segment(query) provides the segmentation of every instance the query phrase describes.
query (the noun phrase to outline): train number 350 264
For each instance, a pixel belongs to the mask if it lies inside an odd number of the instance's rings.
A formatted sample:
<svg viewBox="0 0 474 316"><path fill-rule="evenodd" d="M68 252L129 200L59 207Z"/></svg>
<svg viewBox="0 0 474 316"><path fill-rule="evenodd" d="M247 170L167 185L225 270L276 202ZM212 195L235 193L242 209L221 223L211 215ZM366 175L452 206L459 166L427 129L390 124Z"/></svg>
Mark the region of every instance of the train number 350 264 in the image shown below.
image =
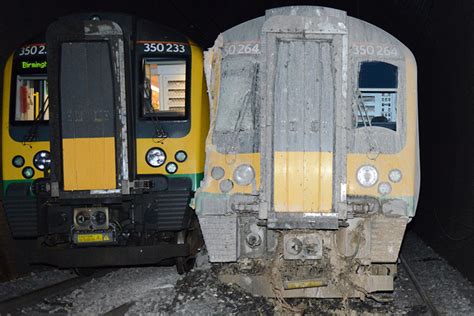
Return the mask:
<svg viewBox="0 0 474 316"><path fill-rule="evenodd" d="M398 57L398 52L396 48L391 46L383 45L361 44L353 44L352 48L353 54L358 55L362 55L362 56L366 55L386 57Z"/></svg>

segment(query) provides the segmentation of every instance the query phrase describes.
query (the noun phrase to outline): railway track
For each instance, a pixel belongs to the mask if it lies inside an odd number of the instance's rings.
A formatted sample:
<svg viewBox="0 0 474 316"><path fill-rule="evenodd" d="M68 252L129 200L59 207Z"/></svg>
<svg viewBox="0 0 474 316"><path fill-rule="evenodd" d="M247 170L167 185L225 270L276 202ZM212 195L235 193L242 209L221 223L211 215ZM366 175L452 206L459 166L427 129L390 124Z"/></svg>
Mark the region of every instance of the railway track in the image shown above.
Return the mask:
<svg viewBox="0 0 474 316"><path fill-rule="evenodd" d="M89 276L79 276L54 284L17 296L11 298L0 302L0 315L12 314L14 315L20 313L22 308L34 305L44 299L55 295L62 294L67 291L71 291L95 278L99 278L110 272L112 270L101 270Z"/></svg>
<svg viewBox="0 0 474 316"><path fill-rule="evenodd" d="M421 299L428 309L428 312L433 316L437 316L441 315L434 304L429 296L423 288L423 287L417 278L403 254L400 254L399 258L401 263L403 267L406 271L416 290Z"/></svg>
<svg viewBox="0 0 474 316"><path fill-rule="evenodd" d="M102 270L90 276L79 276L42 288L30 292L4 301L0 302L0 315L7 314L20 314L23 308L35 305L45 299L53 296L66 294L95 278L99 278L110 272L112 270ZM426 313L436 316L441 315L420 282L417 278L408 261L403 254L400 254L400 262L404 270L407 274L414 288L417 292L421 301L427 308ZM136 302L127 302L112 309L101 315L114 316L123 316Z"/></svg>

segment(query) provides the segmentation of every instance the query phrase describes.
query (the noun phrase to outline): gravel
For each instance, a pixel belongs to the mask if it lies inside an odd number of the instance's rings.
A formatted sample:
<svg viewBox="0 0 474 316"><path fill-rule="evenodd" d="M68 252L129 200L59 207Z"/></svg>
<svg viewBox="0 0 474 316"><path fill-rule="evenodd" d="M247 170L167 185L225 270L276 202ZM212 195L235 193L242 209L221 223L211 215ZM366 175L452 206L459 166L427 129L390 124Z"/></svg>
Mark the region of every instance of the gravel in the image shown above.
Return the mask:
<svg viewBox="0 0 474 316"><path fill-rule="evenodd" d="M186 315L233 314L274 314L280 312L286 313L276 301L270 298L254 297L233 285L220 283L217 278L219 265L204 264L203 260L197 260L201 262L200 267L184 276L179 276L174 267L157 267L125 268L114 271L59 296L51 297L36 305L23 309L24 314L52 313L90 315L102 314L112 310L117 314L137 315L160 314ZM457 315L474 314L473 303L474 287L457 271L412 233L407 233L402 252L425 290L442 314ZM394 293L387 296L378 295L378 299L392 299L384 303L369 299L362 301L352 298L345 306L341 300L299 299L289 299L288 304L304 309L305 314L318 314L335 315L358 314L370 315L379 314L410 315L429 315L428 310L419 297L403 266L399 265L399 271ZM16 282L22 283L23 293L30 283L22 279L0 284L0 293L8 293L9 288L21 288ZM58 278L58 275L68 275L63 271L47 271L41 278Z"/></svg>
<svg viewBox="0 0 474 316"><path fill-rule="evenodd" d="M0 302L23 294L31 291L37 289L51 285L71 278L76 276L69 270L65 270L49 269L48 270L31 272L31 273L27 275L17 279L1 283L0 284Z"/></svg>
<svg viewBox="0 0 474 316"><path fill-rule="evenodd" d="M474 286L443 258L436 253L432 248L428 246L419 238L414 233L408 232L404 241L402 252L416 276L418 280L441 314L460 315L474 315Z"/></svg>
<svg viewBox="0 0 474 316"><path fill-rule="evenodd" d="M170 300L174 295L175 289L174 289L178 276L174 267L148 267L144 268L127 268L121 269L111 272L100 278L94 279L69 293L63 296L49 298L40 303L35 306L23 309L23 313L29 314L36 313L53 313L82 314L93 315L105 313L122 305L127 303L131 303L142 300L148 301L152 299L163 304Z"/></svg>

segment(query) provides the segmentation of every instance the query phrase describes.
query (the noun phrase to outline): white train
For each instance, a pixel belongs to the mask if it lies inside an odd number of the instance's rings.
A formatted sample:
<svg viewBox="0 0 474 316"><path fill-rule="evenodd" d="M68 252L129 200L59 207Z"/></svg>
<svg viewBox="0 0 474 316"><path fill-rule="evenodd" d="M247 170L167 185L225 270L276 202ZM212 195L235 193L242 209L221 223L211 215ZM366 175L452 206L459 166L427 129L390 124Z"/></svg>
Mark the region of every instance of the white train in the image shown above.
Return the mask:
<svg viewBox="0 0 474 316"><path fill-rule="evenodd" d="M393 280L397 270L397 260L406 225L415 214L420 182L418 142L417 96L417 71L415 59L409 49L388 33L373 25L349 16L343 11L323 7L299 6L266 10L266 15L238 25L220 34L212 48L206 53L205 68L211 107L211 126L206 145L206 159L204 180L196 196L196 209L211 261L230 263L220 276L223 281L236 283L255 294L270 296L299 297L363 297L376 292L393 290Z"/></svg>

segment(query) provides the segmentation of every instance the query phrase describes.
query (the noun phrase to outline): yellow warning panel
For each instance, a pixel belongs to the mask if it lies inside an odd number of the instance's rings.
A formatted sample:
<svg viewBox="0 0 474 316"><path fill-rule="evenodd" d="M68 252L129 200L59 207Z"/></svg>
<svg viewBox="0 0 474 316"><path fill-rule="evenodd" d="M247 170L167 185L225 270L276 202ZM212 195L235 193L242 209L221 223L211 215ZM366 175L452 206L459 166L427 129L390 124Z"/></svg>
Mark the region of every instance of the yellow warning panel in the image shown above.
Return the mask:
<svg viewBox="0 0 474 316"><path fill-rule="evenodd" d="M77 237L77 239L78 243L82 243L101 242L107 240L109 240L109 238L106 234L105 236L102 234L79 234ZM107 239L104 238L107 237Z"/></svg>
<svg viewBox="0 0 474 316"><path fill-rule="evenodd" d="M333 154L328 152L274 152L274 206L275 212L331 212L332 206Z"/></svg>
<svg viewBox="0 0 474 316"><path fill-rule="evenodd" d="M114 137L100 137L95 138L63 138L63 165L64 191L85 190L105 190L116 189L116 172L115 149L115 141Z"/></svg>

